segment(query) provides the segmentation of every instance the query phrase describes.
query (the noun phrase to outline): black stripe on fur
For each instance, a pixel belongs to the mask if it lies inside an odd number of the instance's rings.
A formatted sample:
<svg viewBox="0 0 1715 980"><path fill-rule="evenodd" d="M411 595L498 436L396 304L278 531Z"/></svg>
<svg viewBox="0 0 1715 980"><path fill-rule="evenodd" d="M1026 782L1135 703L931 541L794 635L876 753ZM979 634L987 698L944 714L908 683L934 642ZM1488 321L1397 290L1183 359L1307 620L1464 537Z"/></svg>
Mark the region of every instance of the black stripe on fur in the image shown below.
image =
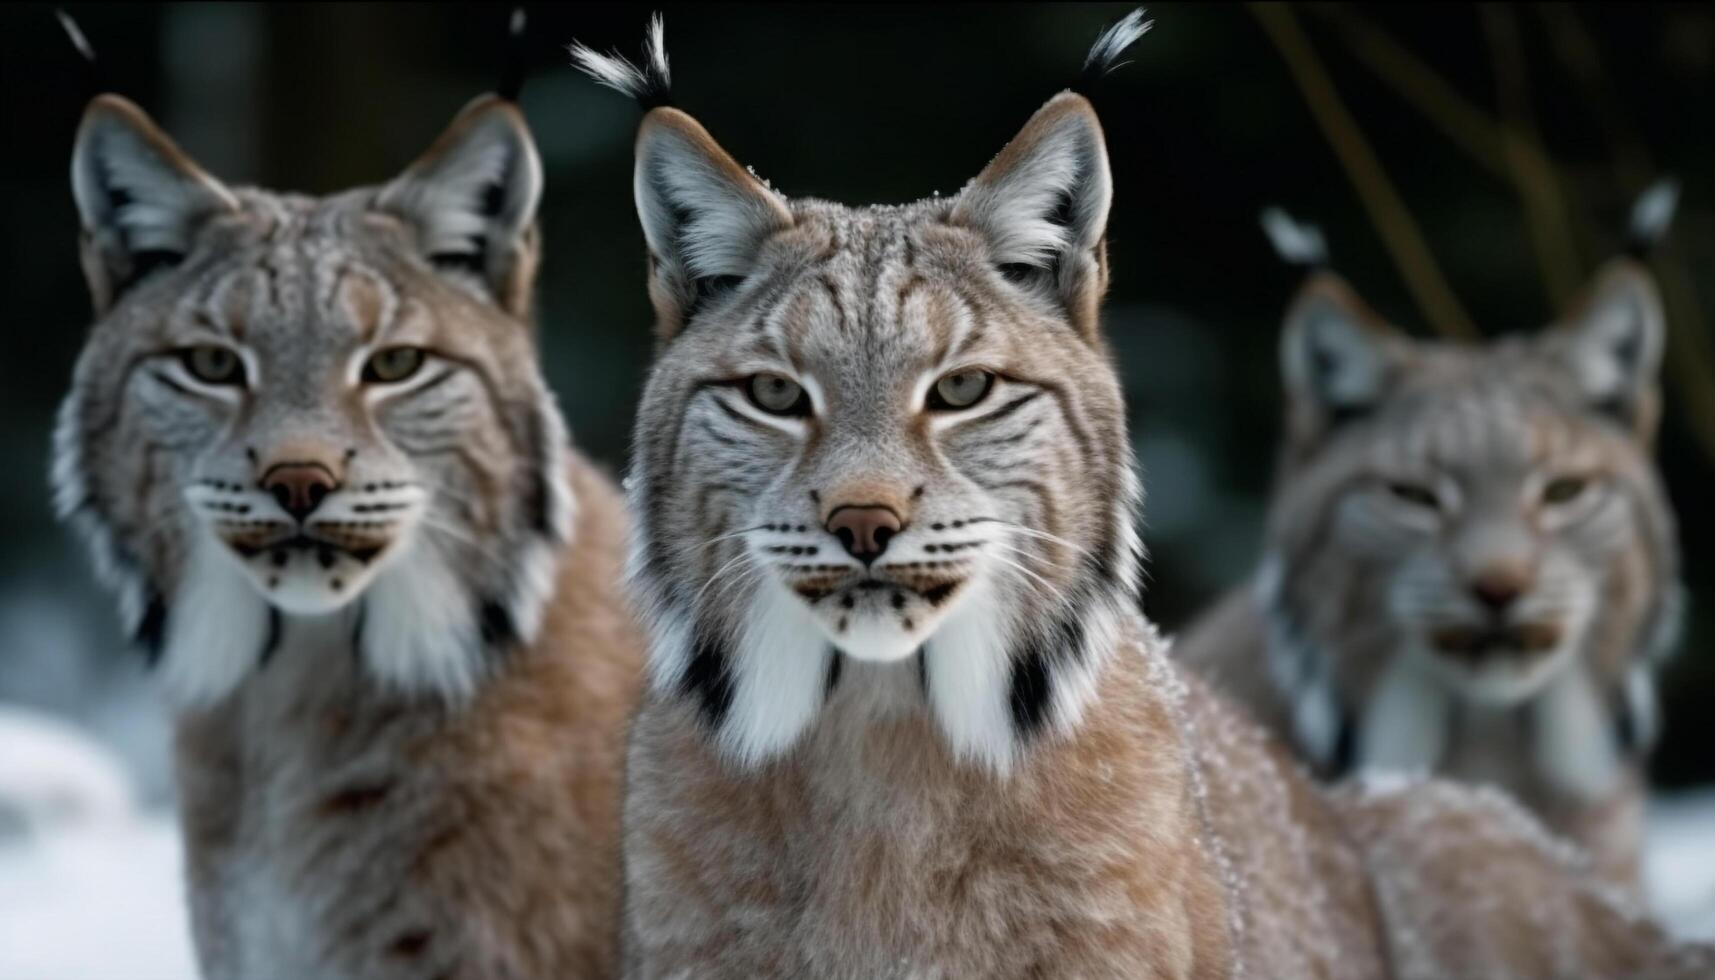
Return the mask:
<svg viewBox="0 0 1715 980"><path fill-rule="evenodd" d="M715 631L699 625L693 635L690 654L680 681L681 692L695 699L706 722L713 728L719 728L730 708L733 694L730 653L724 640Z"/></svg>

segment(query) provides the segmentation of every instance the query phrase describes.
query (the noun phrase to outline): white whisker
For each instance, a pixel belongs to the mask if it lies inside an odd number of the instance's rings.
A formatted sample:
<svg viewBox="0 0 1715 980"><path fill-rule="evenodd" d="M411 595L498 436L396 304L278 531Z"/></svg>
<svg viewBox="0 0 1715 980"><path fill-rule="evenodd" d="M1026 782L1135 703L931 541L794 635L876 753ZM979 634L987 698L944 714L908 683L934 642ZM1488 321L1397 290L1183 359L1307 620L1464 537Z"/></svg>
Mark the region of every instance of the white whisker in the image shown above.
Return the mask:
<svg viewBox="0 0 1715 980"><path fill-rule="evenodd" d="M702 588L697 592L689 606L693 610L697 608L703 596L712 586L721 581L721 576L734 565L751 557L748 549L741 548L737 554L712 573Z"/></svg>
<svg viewBox="0 0 1715 980"><path fill-rule="evenodd" d="M1049 594L1054 594L1059 591L1057 587L1038 574L1016 561L1001 554L995 554L991 553L990 558L1006 567L1013 569L1036 580Z"/></svg>

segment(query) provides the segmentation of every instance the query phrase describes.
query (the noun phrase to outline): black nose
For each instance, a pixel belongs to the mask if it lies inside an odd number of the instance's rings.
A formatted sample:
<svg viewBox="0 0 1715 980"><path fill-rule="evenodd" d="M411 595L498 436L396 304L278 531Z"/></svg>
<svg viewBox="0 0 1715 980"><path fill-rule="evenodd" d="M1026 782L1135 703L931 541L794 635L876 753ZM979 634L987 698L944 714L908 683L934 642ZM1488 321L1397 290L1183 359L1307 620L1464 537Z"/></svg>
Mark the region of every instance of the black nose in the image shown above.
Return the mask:
<svg viewBox="0 0 1715 980"><path fill-rule="evenodd" d="M825 526L828 531L838 537L847 552L867 565L884 553L888 543L903 527L899 517L890 507L871 505L846 505L835 509Z"/></svg>
<svg viewBox="0 0 1715 980"><path fill-rule="evenodd" d="M301 521L314 511L330 492L338 486L332 474L322 464L308 463L285 463L273 466L263 476L262 485L293 518Z"/></svg>

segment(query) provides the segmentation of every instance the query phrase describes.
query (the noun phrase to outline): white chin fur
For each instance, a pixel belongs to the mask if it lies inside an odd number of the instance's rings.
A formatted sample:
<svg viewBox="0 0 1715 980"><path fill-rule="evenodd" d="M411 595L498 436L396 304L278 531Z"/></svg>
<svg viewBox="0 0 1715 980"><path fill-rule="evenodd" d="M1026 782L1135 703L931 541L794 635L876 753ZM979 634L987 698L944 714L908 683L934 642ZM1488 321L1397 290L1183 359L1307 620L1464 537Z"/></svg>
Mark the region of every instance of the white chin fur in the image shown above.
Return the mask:
<svg viewBox="0 0 1715 980"><path fill-rule="evenodd" d="M472 596L442 555L419 534L401 549L409 552L378 576L365 594L361 640L364 663L379 680L406 692L436 692L452 700L468 697L476 687L483 664L483 649Z"/></svg>
<svg viewBox="0 0 1715 980"><path fill-rule="evenodd" d="M968 582L956 605L925 648L927 685L935 720L957 756L981 762L998 773L1007 773L1015 760L1019 746L1009 706L1011 665L1005 654L1011 639L1008 616L1003 615L987 576Z"/></svg>
<svg viewBox="0 0 1715 980"><path fill-rule="evenodd" d="M1446 750L1452 708L1450 691L1427 674L1426 666L1412 656L1394 657L1381 677L1358 724L1356 761L1359 768L1369 770L1424 772L1432 771Z"/></svg>
<svg viewBox="0 0 1715 980"><path fill-rule="evenodd" d="M1533 751L1542 770L1557 787L1576 797L1592 800L1601 798L1615 788L1623 761L1614 737L1609 710L1587 673L1581 669L1561 671L1546 688L1537 703L1537 723L1533 729Z"/></svg>
<svg viewBox="0 0 1715 980"><path fill-rule="evenodd" d="M367 567L348 555L336 554L331 567L324 568L315 553L307 550L287 551L285 561L279 562L268 552L249 559L231 555L260 596L283 612L299 616L318 616L331 614L346 607L363 592L376 573L376 568Z"/></svg>
<svg viewBox="0 0 1715 980"><path fill-rule="evenodd" d="M844 633L827 631L827 623L819 618L817 622L822 626L829 640L847 655L857 660L881 663L891 663L906 659L914 655L923 642L922 636L927 630L905 632L891 616L852 616Z"/></svg>
<svg viewBox="0 0 1715 980"><path fill-rule="evenodd" d="M746 766L758 763L787 751L810 725L823 702L832 651L816 616L802 601L777 582L769 579L757 587L734 650L732 699L720 733L720 741L733 757Z"/></svg>
<svg viewBox="0 0 1715 980"><path fill-rule="evenodd" d="M236 688L259 663L270 628L269 605L244 577L234 573L226 546L205 536L194 544L182 580L167 613L159 666L160 683L169 701L179 707L205 706L222 698Z"/></svg>

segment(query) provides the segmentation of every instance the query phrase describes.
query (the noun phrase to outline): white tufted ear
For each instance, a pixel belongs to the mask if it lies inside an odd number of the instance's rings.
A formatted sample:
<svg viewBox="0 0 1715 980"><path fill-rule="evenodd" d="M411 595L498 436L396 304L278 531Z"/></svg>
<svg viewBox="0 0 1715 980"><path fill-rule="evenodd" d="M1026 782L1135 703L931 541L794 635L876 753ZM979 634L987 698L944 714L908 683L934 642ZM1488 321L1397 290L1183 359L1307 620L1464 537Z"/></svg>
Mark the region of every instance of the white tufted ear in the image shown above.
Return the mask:
<svg viewBox="0 0 1715 980"><path fill-rule="evenodd" d="M239 208L234 195L188 157L139 107L122 97L109 94L96 97L87 107L75 141L71 170L72 185L84 235L84 265L96 311L104 312L127 287L158 266L178 262L190 249L196 230L208 217Z"/></svg>
<svg viewBox="0 0 1715 980"><path fill-rule="evenodd" d="M514 104L488 94L470 102L424 155L378 193L375 207L402 217L416 229L421 250L438 265L479 275L499 304L518 316L527 315L537 256L535 219L543 185L542 168L526 122Z"/></svg>
<svg viewBox="0 0 1715 980"><path fill-rule="evenodd" d="M1291 433L1295 439L1315 439L1339 423L1367 412L1382 394L1404 356L1409 342L1377 315L1339 278L1329 273L1317 273L1305 284L1289 309L1284 323L1280 350L1281 372L1288 403Z"/></svg>
<svg viewBox="0 0 1715 980"><path fill-rule="evenodd" d="M637 206L651 258L651 293L660 315L660 328L669 335L694 313L699 301L720 284L747 275L763 242L772 234L790 227L793 219L784 199L726 153L690 115L663 106L652 110L643 120L637 137L634 188Z"/></svg>
<svg viewBox="0 0 1715 980"><path fill-rule="evenodd" d="M1665 319L1659 294L1649 271L1633 259L1617 259L1602 269L1568 318L1546 336L1545 343L1569 366L1590 405L1647 437L1653 434L1659 412L1659 375L1665 343Z"/></svg>
<svg viewBox="0 0 1715 980"><path fill-rule="evenodd" d="M1094 333L1098 303L1106 285L1104 235L1112 194L1112 182L1102 130L1093 108L1083 96L1068 92L1056 96L1034 114L1021 131L959 195L951 220L977 230L987 239L994 262L1013 279L1028 279L1031 269L1043 272L1081 333Z"/></svg>

